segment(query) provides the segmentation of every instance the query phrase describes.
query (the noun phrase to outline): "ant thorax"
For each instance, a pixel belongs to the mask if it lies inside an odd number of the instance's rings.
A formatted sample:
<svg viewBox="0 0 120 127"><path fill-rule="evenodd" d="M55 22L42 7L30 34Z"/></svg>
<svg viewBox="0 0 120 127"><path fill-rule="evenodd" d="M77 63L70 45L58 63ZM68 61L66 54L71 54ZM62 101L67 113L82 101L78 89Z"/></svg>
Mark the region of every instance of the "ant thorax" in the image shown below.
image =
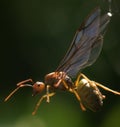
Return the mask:
<svg viewBox="0 0 120 127"><path fill-rule="evenodd" d="M47 74L45 77L45 84L47 85L54 86L52 87L57 88L61 90L66 90L66 88L63 83L64 82L67 84L68 88L72 88L73 87L73 83L70 77L64 72L54 72Z"/></svg>

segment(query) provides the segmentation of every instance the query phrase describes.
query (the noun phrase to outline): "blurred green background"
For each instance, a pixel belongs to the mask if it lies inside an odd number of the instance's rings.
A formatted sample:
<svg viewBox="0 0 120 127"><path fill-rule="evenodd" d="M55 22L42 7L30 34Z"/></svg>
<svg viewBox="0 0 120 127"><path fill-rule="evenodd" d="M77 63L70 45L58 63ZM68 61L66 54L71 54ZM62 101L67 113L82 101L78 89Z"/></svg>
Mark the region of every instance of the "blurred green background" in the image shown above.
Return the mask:
<svg viewBox="0 0 120 127"><path fill-rule="evenodd" d="M102 0L71 0L57 1L53 0L49 1L31 0L11 1L3 0L1 4L1 18L0 59L0 126L3 127L71 127L113 127L120 127L120 97L107 92L103 90L102 91L107 97L104 102L104 106L100 112L94 113L88 110L86 112L82 112L80 108L79 103L75 97L69 93L65 92L59 92L51 99L51 103L49 105L44 101L41 105L36 115L32 116L31 114L37 101L39 98L39 96L33 97L31 96L32 92L31 88L25 88L20 90L6 103L3 102L4 98L16 87L16 83L26 79L31 78L35 81L44 81L44 75L55 70L63 57L71 42L73 37L76 30L80 25L80 24L89 13L94 8L98 5L100 5L104 13L108 10L108 3ZM116 0L116 4L112 4L112 8L114 15L108 29L106 36L105 35L103 50L95 64L88 68L83 71L89 78L105 85L116 90L120 91L120 12L116 13L119 7L120 1Z"/></svg>

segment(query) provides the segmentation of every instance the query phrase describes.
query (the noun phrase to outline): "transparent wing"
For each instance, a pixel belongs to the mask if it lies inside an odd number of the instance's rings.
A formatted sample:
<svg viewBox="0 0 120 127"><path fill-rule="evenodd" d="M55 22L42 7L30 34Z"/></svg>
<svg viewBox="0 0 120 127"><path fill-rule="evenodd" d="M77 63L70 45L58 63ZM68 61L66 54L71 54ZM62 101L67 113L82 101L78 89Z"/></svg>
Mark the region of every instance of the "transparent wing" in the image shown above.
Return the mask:
<svg viewBox="0 0 120 127"><path fill-rule="evenodd" d="M90 54L89 59L86 64L85 64L83 68L87 66L89 66L95 62L99 55L101 51L103 43L103 39L105 38L103 38L107 28L107 26L110 21L110 17L106 14L100 17L100 19L99 32L98 36L93 44L91 48L91 50Z"/></svg>
<svg viewBox="0 0 120 127"><path fill-rule="evenodd" d="M90 64L94 63L97 58L98 57L102 47L103 40L102 33L103 35L102 31L104 31L108 23L109 19L106 13L106 16L100 16L100 9L98 8L96 8L86 19L82 24L80 28L77 31L74 37L70 47L67 53L64 58L61 62L56 71L62 71L66 72L69 76L74 77L75 77L78 72L82 69L86 67L92 65Z"/></svg>

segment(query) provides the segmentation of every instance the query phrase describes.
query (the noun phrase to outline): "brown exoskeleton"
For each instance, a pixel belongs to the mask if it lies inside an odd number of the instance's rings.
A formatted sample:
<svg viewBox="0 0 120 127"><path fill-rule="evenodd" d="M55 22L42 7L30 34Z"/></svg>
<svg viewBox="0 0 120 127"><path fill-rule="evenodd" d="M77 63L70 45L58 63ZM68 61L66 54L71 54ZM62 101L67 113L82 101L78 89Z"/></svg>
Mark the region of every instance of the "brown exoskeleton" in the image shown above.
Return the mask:
<svg viewBox="0 0 120 127"><path fill-rule="evenodd" d="M46 99L47 102L50 102L50 97L54 96L56 91L56 89L67 91L73 93L76 97L80 103L81 108L83 111L87 108L88 108L93 111L98 111L101 107L103 104L103 99L105 99L105 96L103 95L102 94L98 88L99 87L103 88L103 89L118 95L120 95L120 93L116 91L110 89L98 83L87 78L84 74L80 73L80 71L88 66L89 66L95 62L99 55L102 47L103 42L103 38L107 27L110 21L110 17L109 13L102 15L101 16L100 9L101 8L96 8L85 20L77 31L74 37L70 47L64 58L56 70L57 71L47 74L45 77L44 83L38 81L34 83L31 79L26 80L21 82L17 84L17 88L13 91L10 93L8 97L6 97L5 101L7 101L19 88L27 86L33 88L33 95L35 95L44 92L42 91L46 91L46 94L41 97L38 102L32 114L34 115L43 99L47 98ZM72 78L74 78L77 77L76 81L74 82L73 83ZM30 84L27 82L31 82Z"/></svg>

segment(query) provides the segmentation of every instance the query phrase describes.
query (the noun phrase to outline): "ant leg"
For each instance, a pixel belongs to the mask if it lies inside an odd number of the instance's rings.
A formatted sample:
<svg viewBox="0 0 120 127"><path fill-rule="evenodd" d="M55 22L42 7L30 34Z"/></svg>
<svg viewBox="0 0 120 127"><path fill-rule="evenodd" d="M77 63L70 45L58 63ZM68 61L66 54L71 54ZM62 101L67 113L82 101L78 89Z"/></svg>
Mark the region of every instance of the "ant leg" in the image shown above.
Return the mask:
<svg viewBox="0 0 120 127"><path fill-rule="evenodd" d="M80 96L78 94L75 89L76 89L79 83L81 77L83 77L87 78L88 77L84 76L84 74L80 73L78 76L76 82L75 80L75 84L76 88L72 90L74 91L73 92L78 100L79 100L81 109L83 110L81 111L86 111L86 109L82 103L81 100Z"/></svg>
<svg viewBox="0 0 120 127"><path fill-rule="evenodd" d="M66 82L62 79L60 79L54 86L54 87L58 87L61 82L62 82L65 88L68 89L69 89L69 88Z"/></svg>
<svg viewBox="0 0 120 127"><path fill-rule="evenodd" d="M43 100L44 99L48 97L49 96L50 97L55 95L54 91L53 93L46 94L41 97L37 103L33 112L32 111L32 115L35 115L40 105Z"/></svg>
<svg viewBox="0 0 120 127"><path fill-rule="evenodd" d="M86 109L82 103L80 101L80 106L82 110L82 111L86 111Z"/></svg>
<svg viewBox="0 0 120 127"><path fill-rule="evenodd" d="M62 79L60 79L56 84L53 84L55 85L53 86L57 88L62 81Z"/></svg>
<svg viewBox="0 0 120 127"><path fill-rule="evenodd" d="M76 97L80 103L80 108L81 106L82 111L86 111L86 109L83 105L81 101L81 99L76 90L74 89L76 88L72 88L68 89L68 85L67 84L64 80L62 81L64 85L68 90L69 92L74 93ZM81 75L79 75L75 84L76 84L76 86L79 81Z"/></svg>
<svg viewBox="0 0 120 127"><path fill-rule="evenodd" d="M104 86L101 84L94 81L92 81L89 79L83 74L80 75L87 80L89 82L93 82L99 87L100 87L105 90L115 94L120 95L120 92L118 92L109 88Z"/></svg>
<svg viewBox="0 0 120 127"><path fill-rule="evenodd" d="M74 89L73 88L70 92L74 93L76 97L80 103L80 108L81 106L82 111L86 111L86 109L83 104L82 105L81 99L76 90Z"/></svg>
<svg viewBox="0 0 120 127"><path fill-rule="evenodd" d="M81 74L81 75L83 78L84 79L90 84L93 84L93 82L96 83L94 82L96 81L92 81L82 73Z"/></svg>
<svg viewBox="0 0 120 127"><path fill-rule="evenodd" d="M61 82L63 82L64 87L68 90L69 90L69 88L66 82L62 79Z"/></svg>
<svg viewBox="0 0 120 127"><path fill-rule="evenodd" d="M49 103L50 101L49 91L50 87L48 84L46 87L46 98L48 99L45 101Z"/></svg>
<svg viewBox="0 0 120 127"><path fill-rule="evenodd" d="M78 76L76 81L75 82L75 86L77 87L80 80L82 74L80 73Z"/></svg>
<svg viewBox="0 0 120 127"><path fill-rule="evenodd" d="M105 90L115 94L120 95L120 92L118 92L107 87L106 87L99 83L95 82L95 84Z"/></svg>
<svg viewBox="0 0 120 127"><path fill-rule="evenodd" d="M79 83L81 77L82 77L90 83L91 83L91 80L86 77L83 73L80 73L77 78L76 82L75 83L76 88L77 87Z"/></svg>
<svg viewBox="0 0 120 127"><path fill-rule="evenodd" d="M90 82L92 81L88 78L86 77L88 76L86 76L82 73L81 72L81 76L88 81Z"/></svg>

